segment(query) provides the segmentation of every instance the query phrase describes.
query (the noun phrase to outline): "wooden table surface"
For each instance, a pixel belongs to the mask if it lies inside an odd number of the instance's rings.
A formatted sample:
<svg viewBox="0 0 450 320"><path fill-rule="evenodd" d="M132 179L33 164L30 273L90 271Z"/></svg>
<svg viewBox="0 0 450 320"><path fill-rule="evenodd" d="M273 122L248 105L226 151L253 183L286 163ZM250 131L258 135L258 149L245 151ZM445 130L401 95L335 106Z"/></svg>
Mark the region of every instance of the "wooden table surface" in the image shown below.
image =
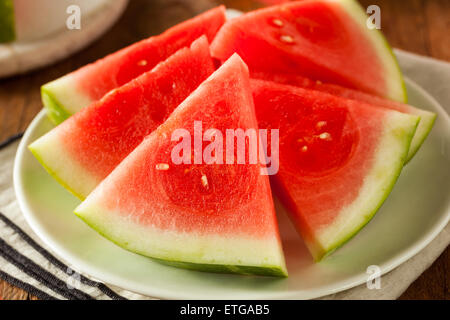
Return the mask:
<svg viewBox="0 0 450 320"><path fill-rule="evenodd" d="M227 0L223 1L203 0L131 0L128 8L117 24L104 36L98 41L84 50L52 66L21 76L0 80L0 141L16 133L23 131L41 108L39 87L43 84L83 65L138 40L161 32L172 25L198 13L219 3L224 3L229 7L244 10L254 9L261 5L251 0ZM450 61L450 0L360 0L361 4L366 7L374 3L381 7L382 29L392 46L420 54ZM449 276L449 250L448 247L436 262L413 283L400 299L450 299L449 288L450 281ZM29 294L0 280L0 299L33 299Z"/></svg>

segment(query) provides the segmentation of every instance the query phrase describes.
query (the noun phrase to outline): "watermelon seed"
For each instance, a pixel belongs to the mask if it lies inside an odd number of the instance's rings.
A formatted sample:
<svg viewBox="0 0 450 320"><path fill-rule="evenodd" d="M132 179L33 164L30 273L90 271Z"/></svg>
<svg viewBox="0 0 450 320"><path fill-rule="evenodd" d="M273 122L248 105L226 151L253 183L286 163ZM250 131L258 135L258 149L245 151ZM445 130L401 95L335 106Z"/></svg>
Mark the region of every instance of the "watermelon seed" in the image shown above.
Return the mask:
<svg viewBox="0 0 450 320"><path fill-rule="evenodd" d="M204 188L205 187L207 190L208 188L208 180L206 175L202 174L201 178L201 182Z"/></svg>
<svg viewBox="0 0 450 320"><path fill-rule="evenodd" d="M145 60L140 60L138 63L139 66L146 66L147 65L147 61Z"/></svg>
<svg viewBox="0 0 450 320"><path fill-rule="evenodd" d="M165 171L169 169L169 165L165 163L160 163L156 165L156 170L160 170Z"/></svg>
<svg viewBox="0 0 450 320"><path fill-rule="evenodd" d="M294 42L294 40L292 36L288 35L282 35L280 38L281 41L288 44L293 44Z"/></svg>
<svg viewBox="0 0 450 320"><path fill-rule="evenodd" d="M321 85L322 83L322 81L318 80L317 79L316 84Z"/></svg>
<svg viewBox="0 0 450 320"><path fill-rule="evenodd" d="M319 135L319 137L320 139L325 140L331 140L331 135L327 132L325 132Z"/></svg>
<svg viewBox="0 0 450 320"><path fill-rule="evenodd" d="M279 19L273 19L272 21L273 25L279 27L283 27L284 25L283 21Z"/></svg>
<svg viewBox="0 0 450 320"><path fill-rule="evenodd" d="M303 152L307 152L308 151L308 147L307 146L303 146L301 150Z"/></svg>
<svg viewBox="0 0 450 320"><path fill-rule="evenodd" d="M324 127L325 125L326 127L327 122L325 121L319 121L318 123L317 121L316 128L319 129L320 129Z"/></svg>

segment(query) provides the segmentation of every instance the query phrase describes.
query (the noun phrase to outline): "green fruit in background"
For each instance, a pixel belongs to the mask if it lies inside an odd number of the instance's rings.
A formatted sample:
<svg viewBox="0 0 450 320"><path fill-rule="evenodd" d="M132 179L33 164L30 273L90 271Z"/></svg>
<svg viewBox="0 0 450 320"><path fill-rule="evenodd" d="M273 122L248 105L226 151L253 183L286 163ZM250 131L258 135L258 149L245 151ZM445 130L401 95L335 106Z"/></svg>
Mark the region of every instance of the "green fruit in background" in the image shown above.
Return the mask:
<svg viewBox="0 0 450 320"><path fill-rule="evenodd" d="M0 0L0 43L9 42L13 41L16 37L14 23L14 8L12 0Z"/></svg>

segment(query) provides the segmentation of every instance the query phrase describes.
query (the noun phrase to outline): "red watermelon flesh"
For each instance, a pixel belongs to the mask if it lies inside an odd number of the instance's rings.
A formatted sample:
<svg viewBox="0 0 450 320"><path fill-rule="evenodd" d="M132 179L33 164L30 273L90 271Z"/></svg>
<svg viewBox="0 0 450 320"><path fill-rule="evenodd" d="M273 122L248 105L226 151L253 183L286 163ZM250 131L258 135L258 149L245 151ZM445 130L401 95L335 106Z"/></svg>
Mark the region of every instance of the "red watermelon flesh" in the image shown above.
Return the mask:
<svg viewBox="0 0 450 320"><path fill-rule="evenodd" d="M225 21L225 8L221 6L179 24L169 29L160 35L149 38L133 44L91 64L85 66L63 77L42 86L43 101L52 119L57 123L61 122L84 107L101 98L108 92L113 89L121 86L145 72L150 70L160 62L164 60L181 48L189 46L193 41L203 35L207 36L209 43L213 40L217 32Z"/></svg>
<svg viewBox="0 0 450 320"><path fill-rule="evenodd" d="M254 164L175 164L170 156L179 141L172 141L172 136L177 129L185 129L194 138L194 121L201 121L204 130L211 129L220 130L225 136L225 129L257 129L257 125L249 82L248 69L237 55L232 57L175 110L166 122L144 140L88 197L74 212L105 237L125 248L143 255L170 262L175 265L197 270L284 276L286 272L268 177L260 174L261 165ZM192 150L197 150L191 140ZM200 151L205 151L205 144Z"/></svg>
<svg viewBox="0 0 450 320"><path fill-rule="evenodd" d="M328 83L324 83L307 78L299 75L291 74L255 72L251 74L253 78L276 82L324 92L348 99L359 101L380 107L386 108L413 115L420 116L421 118L409 150L407 161L411 160L420 148L431 130L434 124L436 118L436 114L431 112L402 103L386 99L360 91L343 87L335 84Z"/></svg>
<svg viewBox="0 0 450 320"><path fill-rule="evenodd" d="M395 58L379 30L369 30L366 25L367 16L355 0L332 1L328 0L317 0L315 1L297 1L257 10L228 21L220 30L211 46L213 56L221 60L225 60L236 51L249 66L251 73L255 71L300 74L316 80L333 83L400 101L406 100L402 77Z"/></svg>
<svg viewBox="0 0 450 320"><path fill-rule="evenodd" d="M260 128L280 129L279 171L273 180L277 194L291 211L294 224L302 235L314 258L319 260L345 242L360 230L372 217L388 195L401 171L419 118L387 109L374 107L357 101L340 98L326 93L260 80L252 80L252 86L258 123Z"/></svg>
<svg viewBox="0 0 450 320"><path fill-rule="evenodd" d="M94 103L66 121L30 145L30 149L52 175L74 194L83 199L141 142L143 138L154 130L167 119L171 112L215 70L209 51L209 46L205 36L192 43L191 48L183 48L149 72L145 73L123 86L112 91L100 100Z"/></svg>

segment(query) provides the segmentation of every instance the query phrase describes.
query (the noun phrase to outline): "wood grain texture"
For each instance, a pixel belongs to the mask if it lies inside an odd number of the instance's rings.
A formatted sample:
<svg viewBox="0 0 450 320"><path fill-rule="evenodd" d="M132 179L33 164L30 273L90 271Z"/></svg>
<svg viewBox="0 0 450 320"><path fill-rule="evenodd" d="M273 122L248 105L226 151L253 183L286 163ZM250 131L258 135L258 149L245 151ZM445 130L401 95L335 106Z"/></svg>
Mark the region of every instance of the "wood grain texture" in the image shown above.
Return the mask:
<svg viewBox="0 0 450 320"><path fill-rule="evenodd" d="M0 280L0 298L4 300L28 300L29 296L30 295L26 292L22 290L12 286L5 282Z"/></svg>
<svg viewBox="0 0 450 320"><path fill-rule="evenodd" d="M262 5L256 1L250 0L132 0L127 10L117 24L97 42L79 53L52 66L24 75L6 79L0 81L0 141L18 132L25 130L29 123L42 108L39 90L41 85L66 73L136 41L152 35L158 34L167 28L196 14L223 2L229 7L246 11L258 8ZM381 8L382 30L393 47L395 47L444 60L450 61L450 0L359 0L364 7L375 4ZM449 267L450 255L448 247L431 267L418 278L401 297L401 299L450 299ZM27 293L0 280L0 299L36 299Z"/></svg>

